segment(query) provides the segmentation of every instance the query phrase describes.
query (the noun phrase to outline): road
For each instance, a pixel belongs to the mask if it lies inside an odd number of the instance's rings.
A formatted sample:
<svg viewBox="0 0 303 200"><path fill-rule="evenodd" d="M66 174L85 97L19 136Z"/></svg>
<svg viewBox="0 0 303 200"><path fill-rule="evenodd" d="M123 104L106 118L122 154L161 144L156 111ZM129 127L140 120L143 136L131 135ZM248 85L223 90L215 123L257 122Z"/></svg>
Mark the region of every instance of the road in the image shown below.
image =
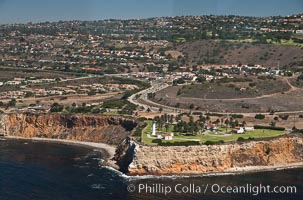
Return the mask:
<svg viewBox="0 0 303 200"><path fill-rule="evenodd" d="M155 81L151 83L151 87L147 89L141 91L129 97L128 100L129 101L134 104L144 108L145 112L149 107L152 113L153 112L159 112L159 109L162 108L162 113L171 114L175 115L179 113L190 113L194 110L177 108L170 106L164 105L151 101L148 97L148 93L154 93L164 89L170 86L169 84L163 83L160 81ZM275 112L275 114L302 114L303 110L300 110L296 111L291 111ZM257 112L259 113L238 113L236 114L241 114L246 117L253 117L257 114L269 115L268 114L268 112L264 113ZM294 86L287 80L288 85L289 83L290 89L287 93L300 89ZM230 112L214 112L216 113L224 115L231 115L235 113ZM262 96L262 98L279 94L277 93L275 94L271 94ZM207 111L201 111L204 115ZM138 94L140 96L137 98ZM261 97L257 97L255 98L259 98Z"/></svg>
<svg viewBox="0 0 303 200"><path fill-rule="evenodd" d="M141 91L129 97L128 100L129 101L134 104L144 108L144 110L148 110L146 109L150 108L151 112L159 112L159 109L162 108L162 112L165 113L172 115L170 114L176 114L186 112L190 112L193 110L187 109L182 109L164 105L151 101L148 97L148 93L154 93L164 89L170 86L169 84L163 83L160 81L155 81L151 82L151 87L147 89ZM140 96L137 98L138 94Z"/></svg>

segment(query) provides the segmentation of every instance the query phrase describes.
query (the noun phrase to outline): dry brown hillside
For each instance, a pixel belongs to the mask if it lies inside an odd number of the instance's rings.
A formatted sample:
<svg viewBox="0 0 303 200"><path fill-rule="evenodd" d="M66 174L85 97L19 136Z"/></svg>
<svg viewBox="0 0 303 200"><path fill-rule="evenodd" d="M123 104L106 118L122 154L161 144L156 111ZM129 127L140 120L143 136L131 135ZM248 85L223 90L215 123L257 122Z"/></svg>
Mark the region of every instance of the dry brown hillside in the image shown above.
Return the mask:
<svg viewBox="0 0 303 200"><path fill-rule="evenodd" d="M190 62L193 65L198 64L240 64L238 63L247 64L258 64L270 67L276 67L279 60L281 68L285 66L290 67L303 66L303 47L287 45L265 44L242 43L236 42L210 41L211 40L200 40L202 41L189 42L181 44L175 48L180 51L184 54L187 54Z"/></svg>

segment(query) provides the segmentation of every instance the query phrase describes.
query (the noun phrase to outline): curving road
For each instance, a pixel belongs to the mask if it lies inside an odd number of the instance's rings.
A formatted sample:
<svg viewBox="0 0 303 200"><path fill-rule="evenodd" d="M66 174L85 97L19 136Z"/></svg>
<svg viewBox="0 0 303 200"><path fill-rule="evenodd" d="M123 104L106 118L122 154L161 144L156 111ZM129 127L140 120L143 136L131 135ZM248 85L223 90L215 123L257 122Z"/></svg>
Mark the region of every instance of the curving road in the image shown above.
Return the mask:
<svg viewBox="0 0 303 200"><path fill-rule="evenodd" d="M127 100L134 104L144 108L146 111L149 107L152 113L153 112L159 112L160 107L161 108L163 109L162 113L172 114L185 113L190 113L194 110L177 108L174 107L161 104L154 102L148 99L148 93L154 93L164 89L170 86L169 84L163 83L159 81L156 81L151 83L151 87L132 95ZM284 93L289 93L298 90L303 90L300 88L296 87L291 84L287 78L286 77L286 81L289 86L290 86L290 90ZM277 114L298 114L303 113L303 110L299 110L297 111L292 111L274 112ZM245 116L248 116L253 117L257 114L262 114L266 115L270 114L267 112L261 113L260 112L254 113L241 113L237 112L237 114L241 114ZM263 95L263 96L252 98L250 99L256 99L268 97L271 97L281 93L275 93L273 94ZM214 112L216 113L226 115L230 115L235 113L229 112ZM236 100L240 100L238 99L230 99L231 101ZM206 114L206 111L202 111L202 113ZM138 94L140 96L137 98ZM223 99L226 100L230 100L228 99Z"/></svg>

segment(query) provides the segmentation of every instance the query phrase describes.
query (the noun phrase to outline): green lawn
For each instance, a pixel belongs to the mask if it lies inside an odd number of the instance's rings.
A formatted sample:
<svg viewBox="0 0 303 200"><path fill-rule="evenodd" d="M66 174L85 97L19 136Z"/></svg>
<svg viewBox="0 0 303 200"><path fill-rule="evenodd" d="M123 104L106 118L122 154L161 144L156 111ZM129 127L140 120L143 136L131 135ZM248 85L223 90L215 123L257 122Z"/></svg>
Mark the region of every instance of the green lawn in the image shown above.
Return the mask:
<svg viewBox="0 0 303 200"><path fill-rule="evenodd" d="M224 134L225 132L225 128L222 128L222 130L218 132L217 133L217 134L212 132L206 135L198 135L194 136L179 134L180 133L175 134L174 138L171 142L185 142L189 141L194 140L200 141L200 143L205 143L206 141L217 142L222 140L222 141L226 142L235 141L240 137L244 138L245 139L251 138L258 139L263 138L267 138L279 136L287 133L286 131L282 131L263 129L258 129L251 131L247 131L246 133L242 134ZM148 138L147 134L151 135L152 125L152 121L148 120L146 121L147 125L143 130L142 133L142 141L144 144L151 145L155 145L157 144L151 141L157 138L156 137L152 138ZM168 129L173 130L173 126L172 126ZM232 130L229 127L228 131Z"/></svg>

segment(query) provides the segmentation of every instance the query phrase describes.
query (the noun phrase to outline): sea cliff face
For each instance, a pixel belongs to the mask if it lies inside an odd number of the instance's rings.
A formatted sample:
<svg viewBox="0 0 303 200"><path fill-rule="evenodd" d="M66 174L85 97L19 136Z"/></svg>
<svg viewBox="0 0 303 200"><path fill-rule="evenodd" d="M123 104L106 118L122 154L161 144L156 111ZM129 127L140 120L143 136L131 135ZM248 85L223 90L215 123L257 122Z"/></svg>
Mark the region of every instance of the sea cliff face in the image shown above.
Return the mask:
<svg viewBox="0 0 303 200"><path fill-rule="evenodd" d="M198 146L179 147L142 146L137 144L135 148L134 156L128 170L128 175L154 175L191 174L218 173L227 171L233 168L238 168L252 166L279 166L303 161L303 137L300 135L293 135L274 139L267 141L259 141L237 144L213 145L208 146L204 145ZM134 144L128 146L122 155L116 156L120 161L126 157L133 154L129 153L124 153L132 149Z"/></svg>
<svg viewBox="0 0 303 200"><path fill-rule="evenodd" d="M62 139L67 139L83 141L100 142L110 144L117 144L131 133L137 125L137 119L130 117L103 115L97 115L75 114L71 115L57 114L13 113L3 115L1 120L2 127L0 131L6 135L23 137L27 138L34 137L38 137Z"/></svg>
<svg viewBox="0 0 303 200"><path fill-rule="evenodd" d="M131 117L103 115L86 115L76 114L72 115L56 114L11 113L9 114L0 115L0 134L23 137L27 138L36 137L63 139L98 142L117 145L116 154L109 164L115 167L121 171L130 175L165 175L217 173L224 172L237 168L260 166L280 166L303 162L303 134L289 134L289 135L264 141L254 141L242 143L233 143L220 145L180 146L172 146L168 147L158 146L146 146L136 143L130 136L139 122L135 118Z"/></svg>

